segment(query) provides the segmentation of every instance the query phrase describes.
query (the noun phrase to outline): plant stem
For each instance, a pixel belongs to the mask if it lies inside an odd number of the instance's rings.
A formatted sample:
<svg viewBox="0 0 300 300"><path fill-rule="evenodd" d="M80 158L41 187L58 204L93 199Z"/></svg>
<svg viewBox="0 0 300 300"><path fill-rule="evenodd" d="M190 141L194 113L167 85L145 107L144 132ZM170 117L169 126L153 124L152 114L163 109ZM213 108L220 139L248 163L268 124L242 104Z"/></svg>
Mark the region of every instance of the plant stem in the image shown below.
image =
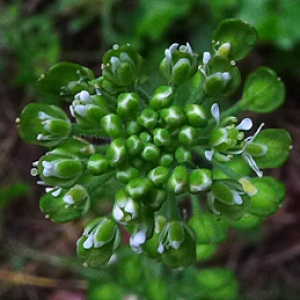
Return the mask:
<svg viewBox="0 0 300 300"><path fill-rule="evenodd" d="M167 208L166 206L167 212L166 212L168 220L178 220L182 219L180 217L179 210L177 206L176 196L175 193L169 192L167 200Z"/></svg>

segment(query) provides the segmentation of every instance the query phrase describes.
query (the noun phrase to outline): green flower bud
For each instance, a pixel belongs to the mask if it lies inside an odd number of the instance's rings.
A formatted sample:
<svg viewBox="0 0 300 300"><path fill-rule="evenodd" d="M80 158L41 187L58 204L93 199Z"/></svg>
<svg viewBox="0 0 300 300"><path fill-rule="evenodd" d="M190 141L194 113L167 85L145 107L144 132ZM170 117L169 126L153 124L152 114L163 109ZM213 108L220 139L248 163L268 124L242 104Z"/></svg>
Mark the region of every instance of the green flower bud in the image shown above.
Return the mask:
<svg viewBox="0 0 300 300"><path fill-rule="evenodd" d="M168 189L176 194L179 194L184 192L187 191L188 185L188 174L186 168L183 166L177 166L169 178L168 183Z"/></svg>
<svg viewBox="0 0 300 300"><path fill-rule="evenodd" d="M135 200L140 200L147 195L148 192L153 188L153 184L148 178L142 177L137 177L139 178L134 178L129 181L129 182L125 187L125 189L129 196L133 198Z"/></svg>
<svg viewBox="0 0 300 300"><path fill-rule="evenodd" d="M76 121L78 125L84 128L92 128L100 125L100 119L109 113L109 112L106 100L102 96L96 95L90 95L88 91L82 90L80 93L76 94L71 106L70 105L70 110L73 117L75 117Z"/></svg>
<svg viewBox="0 0 300 300"><path fill-rule="evenodd" d="M120 231L117 224L112 220L106 217L102 217L93 220L89 222L84 230L82 237L77 241L77 253L80 258L84 261L84 266L97 267L108 263L112 255L119 245L121 240L120 235Z"/></svg>
<svg viewBox="0 0 300 300"><path fill-rule="evenodd" d="M127 152L125 146L125 140L121 138L119 138L114 140L113 140L109 146L106 153L106 156L109 162L112 167L118 167L124 163L126 161L127 157Z"/></svg>
<svg viewBox="0 0 300 300"><path fill-rule="evenodd" d="M170 144L171 138L168 130L164 128L155 128L153 132L153 141L155 145L159 147L164 146L166 146Z"/></svg>
<svg viewBox="0 0 300 300"><path fill-rule="evenodd" d="M139 117L137 118L137 122L142 126L148 129L151 129L155 127L157 123L159 115L156 111L150 108L146 108L141 112Z"/></svg>
<svg viewBox="0 0 300 300"><path fill-rule="evenodd" d="M78 219L85 215L88 210L90 206L90 199L88 193L84 187L78 184L77 184L69 189L64 189L59 187L51 188L47 188L46 191L47 193L41 198L40 203L40 208L46 216L48 218L55 222L67 222L73 220Z"/></svg>
<svg viewBox="0 0 300 300"><path fill-rule="evenodd" d="M192 158L192 154L190 150L184 147L181 146L177 148L175 152L175 158L178 163L182 163L191 162Z"/></svg>
<svg viewBox="0 0 300 300"><path fill-rule="evenodd" d="M127 184L130 180L139 176L139 170L133 167L129 166L123 166L117 170L116 175L117 180L121 182L122 183Z"/></svg>
<svg viewBox="0 0 300 300"><path fill-rule="evenodd" d="M96 176L104 174L110 170L110 167L109 160L101 154L99 153L98 153L91 155L88 161L87 166L88 170L91 174Z"/></svg>
<svg viewBox="0 0 300 300"><path fill-rule="evenodd" d="M198 64L197 61L197 54L193 52L188 42L186 45L181 45L178 50L178 44L172 44L165 52L166 57L163 60L160 65L160 70L162 74L166 77L169 82L175 85L179 85L183 83L192 77L197 71Z"/></svg>
<svg viewBox="0 0 300 300"><path fill-rule="evenodd" d="M219 201L226 205L240 205L244 202L243 201L242 195L245 194L241 184L237 181L231 180L227 179L229 180L215 180L212 185L212 192L215 198Z"/></svg>
<svg viewBox="0 0 300 300"><path fill-rule="evenodd" d="M125 225L127 225L131 223L131 221L137 219L139 215L140 208L140 204L131 197L130 196L125 190L121 189L116 192L115 198L115 202L113 206L112 213L113 218L119 223Z"/></svg>
<svg viewBox="0 0 300 300"><path fill-rule="evenodd" d="M126 149L128 153L128 154L133 156L139 154L143 149L143 144L139 138L139 137L135 135L131 135L126 141L125 143Z"/></svg>
<svg viewBox="0 0 300 300"><path fill-rule="evenodd" d="M37 103L29 103L23 110L20 119L17 120L19 132L21 137L25 142L48 147L52 147L57 145L61 142L69 137L71 132L71 123L68 117L62 109L57 106L53 105L49 105Z"/></svg>
<svg viewBox="0 0 300 300"><path fill-rule="evenodd" d="M122 87L131 85L136 80L139 73L140 67L140 59L139 55L134 48L129 45L114 45L112 49L106 52L103 58L103 75L104 79L112 83L113 85Z"/></svg>
<svg viewBox="0 0 300 300"><path fill-rule="evenodd" d="M174 105L164 109L159 113L167 125L169 125L170 128L177 128L184 124L185 120L185 116L181 107Z"/></svg>
<svg viewBox="0 0 300 300"><path fill-rule="evenodd" d="M205 110L199 105L197 104L188 104L184 107L184 111L187 118L189 124L194 127L198 128L202 128L206 126L207 122L207 118Z"/></svg>
<svg viewBox="0 0 300 300"><path fill-rule="evenodd" d="M39 175L42 180L46 185L64 187L70 187L76 183L83 173L83 165L81 161L73 156L67 156L53 153L49 152L49 153L41 157L37 164L37 171L34 169L31 171L33 175L39 174Z"/></svg>
<svg viewBox="0 0 300 300"><path fill-rule="evenodd" d="M142 130L142 128L137 121L133 120L132 120L125 122L125 130L128 136L135 135L141 132Z"/></svg>
<svg viewBox="0 0 300 300"><path fill-rule="evenodd" d="M124 129L123 124L121 119L118 115L114 114L108 114L101 119L101 126L108 136L112 138L117 138L124 137Z"/></svg>
<svg viewBox="0 0 300 300"><path fill-rule="evenodd" d="M152 141L152 135L149 133L144 131L139 134L139 138L142 143L151 143Z"/></svg>
<svg viewBox="0 0 300 300"><path fill-rule="evenodd" d="M163 166L159 166L153 169L148 172L147 177L152 181L155 186L160 186L165 183L168 179L169 175L169 168Z"/></svg>
<svg viewBox="0 0 300 300"><path fill-rule="evenodd" d="M217 96L221 94L225 89L227 85L231 78L231 76L229 72L217 72L211 75L206 78L203 85L205 93L210 96Z"/></svg>
<svg viewBox="0 0 300 300"><path fill-rule="evenodd" d="M141 153L141 157L147 161L153 162L151 161L157 161L159 159L160 153L160 148L155 145L151 143L146 143Z"/></svg>
<svg viewBox="0 0 300 300"><path fill-rule="evenodd" d="M197 129L191 126L186 125L181 128L178 133L178 138L179 140L182 144L191 146L196 144L198 140L198 133Z"/></svg>
<svg viewBox="0 0 300 300"><path fill-rule="evenodd" d="M201 168L203 169L196 169L192 171L189 175L189 190L191 194L195 193L211 190L210 189L212 185L212 171L208 169L205 169Z"/></svg>
<svg viewBox="0 0 300 300"><path fill-rule="evenodd" d="M160 245L159 243L158 251L161 255L162 262L172 268L176 268L187 267L196 262L196 237L194 232L188 225L181 221L170 221L165 225L159 236Z"/></svg>
<svg viewBox="0 0 300 300"><path fill-rule="evenodd" d="M216 53L217 57L218 56L228 57L230 51L231 45L230 43L225 43L221 45L218 49Z"/></svg>
<svg viewBox="0 0 300 300"><path fill-rule="evenodd" d="M69 157L76 157L83 160L87 159L91 155L95 153L95 147L84 139L76 137L75 137L62 141L59 146L59 147L54 148L51 152L51 153Z"/></svg>
<svg viewBox="0 0 300 300"><path fill-rule="evenodd" d="M122 117L124 117L135 118L137 115L140 109L140 98L138 94L134 93L123 93L118 96L117 103L117 114Z"/></svg>
<svg viewBox="0 0 300 300"><path fill-rule="evenodd" d="M155 91L152 98L150 100L149 104L150 108L151 108L157 111L158 110L169 107L173 102L173 101L175 94L175 89L169 86L159 86Z"/></svg>
<svg viewBox="0 0 300 300"><path fill-rule="evenodd" d="M173 164L174 160L174 155L170 153L166 153L162 155L161 156L160 161L160 165L168 168Z"/></svg>

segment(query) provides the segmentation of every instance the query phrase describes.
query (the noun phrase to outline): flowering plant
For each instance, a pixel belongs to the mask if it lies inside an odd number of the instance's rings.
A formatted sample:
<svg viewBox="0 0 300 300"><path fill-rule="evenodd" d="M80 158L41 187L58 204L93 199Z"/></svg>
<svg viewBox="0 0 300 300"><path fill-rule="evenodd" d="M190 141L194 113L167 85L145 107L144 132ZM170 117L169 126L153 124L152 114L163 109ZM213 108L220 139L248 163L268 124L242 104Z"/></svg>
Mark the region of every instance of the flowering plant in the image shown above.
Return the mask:
<svg viewBox="0 0 300 300"><path fill-rule="evenodd" d="M17 121L21 138L26 142L47 147L47 153L34 163L31 174L40 178L38 183L46 186L46 192L40 201L40 207L47 217L56 222L65 222L81 218L99 202L108 197L111 201L111 214L90 220L77 243L77 253L86 265L96 267L107 263L120 244L121 226L130 234L129 244L134 252L148 256L173 268L191 266L197 259L197 245L216 244L226 238L226 229L231 226L239 228L259 223L263 218L276 212L284 199L285 191L284 185L271 177L263 175L263 169L280 167L288 158L291 147L291 137L284 129L265 129L263 124L255 126L250 118L239 119L240 112L248 110L254 112L267 113L276 109L284 102L285 92L284 85L273 71L265 67L261 67L247 77L243 87L241 99L231 106L228 102L241 85L241 76L236 62L246 57L256 44L257 36L255 29L246 23L235 19L230 19L222 22L212 34L212 51L197 54L188 43L184 45L174 44L166 49L159 68L166 81L163 85L151 88L151 79L147 79L142 68L143 60L131 45L115 45L103 55L102 75L96 79L92 71L77 64L62 62L55 65L38 80L37 86L39 94L69 102L70 117L60 106L40 103L28 103ZM192 211L189 216L178 204L189 197L192 203ZM107 190L113 191L113 198L108 195Z"/></svg>

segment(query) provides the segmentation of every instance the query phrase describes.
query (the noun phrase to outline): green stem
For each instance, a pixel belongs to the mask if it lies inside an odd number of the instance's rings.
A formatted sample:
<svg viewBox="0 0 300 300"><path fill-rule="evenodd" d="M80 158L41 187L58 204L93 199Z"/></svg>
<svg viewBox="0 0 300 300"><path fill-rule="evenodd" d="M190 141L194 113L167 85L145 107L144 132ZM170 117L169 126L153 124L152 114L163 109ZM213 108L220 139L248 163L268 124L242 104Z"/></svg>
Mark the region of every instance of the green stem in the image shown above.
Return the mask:
<svg viewBox="0 0 300 300"><path fill-rule="evenodd" d="M203 211L201 206L199 202L199 199L197 195L191 195L191 200L193 212L193 215L200 215L202 212Z"/></svg>
<svg viewBox="0 0 300 300"><path fill-rule="evenodd" d="M78 124L73 123L72 126L72 131L71 135L78 136L94 137L99 138L107 138L100 127L96 127L92 129L84 129L77 125Z"/></svg>
<svg viewBox="0 0 300 300"><path fill-rule="evenodd" d="M166 213L168 220L179 220L181 219L179 211L177 204L176 197L175 193L169 192L167 200L167 208L166 206L167 211Z"/></svg>
<svg viewBox="0 0 300 300"><path fill-rule="evenodd" d="M234 105L223 112L221 114L221 118L223 118L229 116L236 116L240 114L243 110L243 109L240 104L242 102L240 101L238 102Z"/></svg>

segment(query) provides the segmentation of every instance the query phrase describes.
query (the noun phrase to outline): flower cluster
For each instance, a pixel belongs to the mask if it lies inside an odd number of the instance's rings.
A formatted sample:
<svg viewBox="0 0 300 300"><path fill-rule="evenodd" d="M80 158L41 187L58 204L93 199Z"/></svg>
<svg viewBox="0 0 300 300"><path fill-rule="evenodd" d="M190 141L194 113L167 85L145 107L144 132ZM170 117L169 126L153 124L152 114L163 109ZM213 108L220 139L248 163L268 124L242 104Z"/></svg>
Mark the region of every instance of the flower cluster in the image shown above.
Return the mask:
<svg viewBox="0 0 300 300"><path fill-rule="evenodd" d="M134 252L146 255L175 268L189 266L197 260L197 244L219 243L226 235L226 228L252 218L259 220L277 210L284 197L284 186L271 177L264 177L261 169L280 166L287 159L291 146L290 136L284 130L268 129L262 130L262 124L254 134L246 134L253 126L251 119L245 118L239 121L231 109L220 112L221 100L234 93L240 84L240 74L234 62L236 47L244 47L240 50L245 53L249 44L233 42L231 37L224 41L220 27L213 37L220 41L218 49L200 55L192 50L191 45L172 44L166 51L159 69L168 82L154 88L151 93L146 93L142 84L141 65L142 61L139 55L130 45L115 46L103 56L102 76L95 78L88 70L63 63L48 71L39 82L40 90L49 91L55 75L67 68L72 88L67 90L71 121L63 109L53 105L31 103L25 107L18 122L20 135L27 142L48 147L49 151L34 164L30 174L40 177L39 183L48 187L40 202L41 209L52 221L65 222L83 217L93 204L112 192L112 210L109 216L97 218L89 222L77 244L77 252L87 265L97 266L108 262L120 243L120 226L124 227L130 235L129 244ZM189 195L193 200L193 213L189 216L181 213L177 202ZM55 83L54 96L65 97L68 78L61 79L61 88L58 92L59 77ZM90 75L81 80L75 80L83 71ZM242 27L248 32L250 26L243 23ZM246 95L240 103L248 102ZM279 155L273 148L280 148ZM258 89L256 97L261 97ZM248 83L249 89L254 87ZM273 188L276 192L270 193Z"/></svg>

